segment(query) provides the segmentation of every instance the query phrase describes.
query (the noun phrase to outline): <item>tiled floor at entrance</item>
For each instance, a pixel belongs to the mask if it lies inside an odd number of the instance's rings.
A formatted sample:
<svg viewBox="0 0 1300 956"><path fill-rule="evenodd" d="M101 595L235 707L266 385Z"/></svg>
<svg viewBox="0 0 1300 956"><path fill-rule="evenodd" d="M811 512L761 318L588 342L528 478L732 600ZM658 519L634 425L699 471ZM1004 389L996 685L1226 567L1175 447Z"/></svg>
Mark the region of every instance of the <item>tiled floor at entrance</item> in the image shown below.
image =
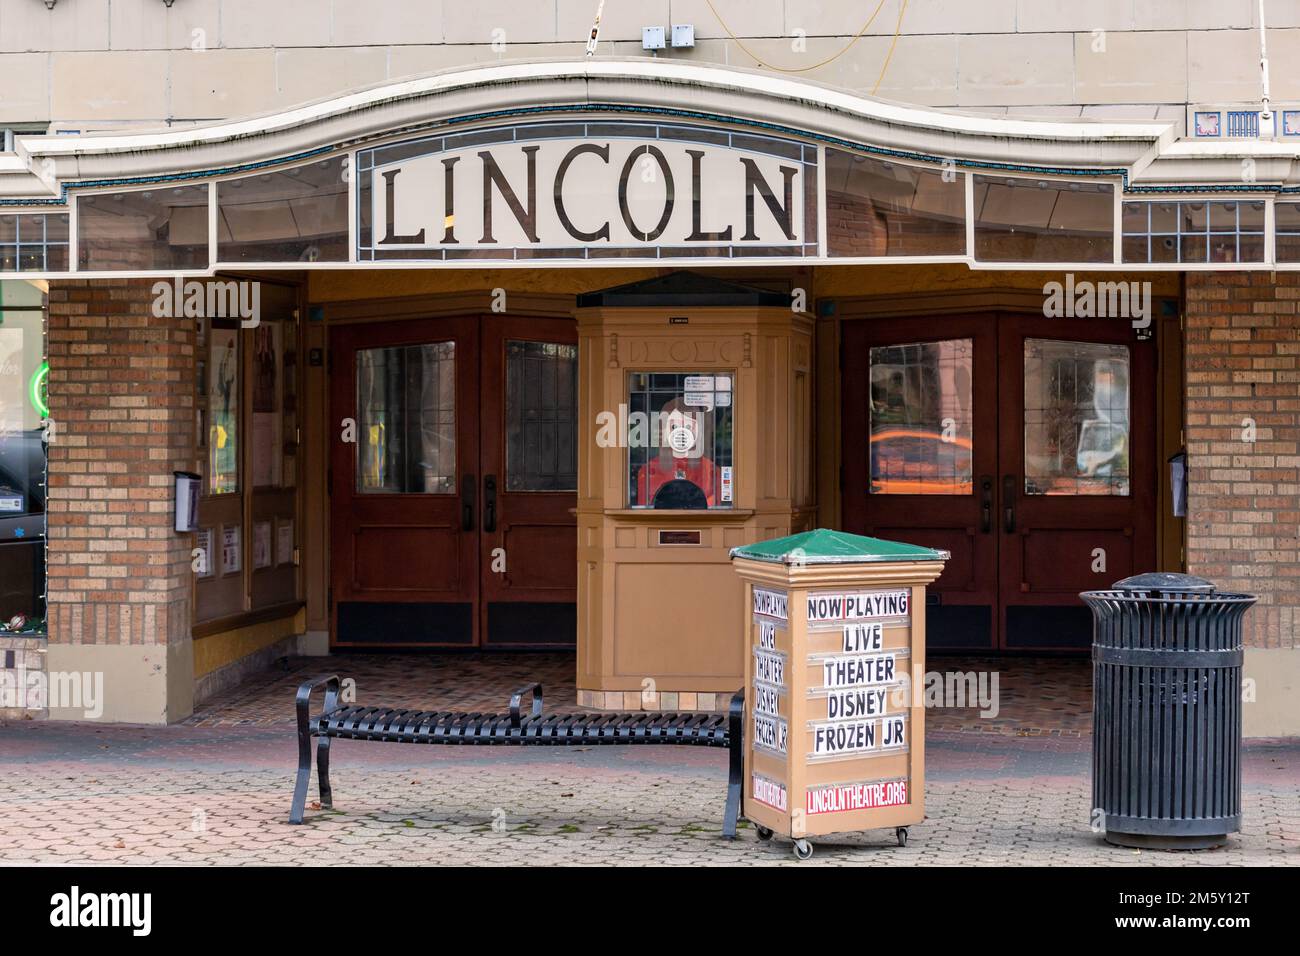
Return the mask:
<svg viewBox="0 0 1300 956"><path fill-rule="evenodd" d="M95 725L45 721L0 721L0 864L472 864L552 866L580 863L634 865L956 865L1183 866L1294 865L1300 848L1300 747L1295 741L1248 740L1243 750L1243 827L1224 849L1199 853L1146 853L1107 846L1091 828L1088 661L930 658L930 672L956 675L998 668L999 713L986 721L974 709L928 709L926 821L915 828L906 848L896 848L888 831L869 831L821 841L810 864L796 864L786 841L761 844L747 823L736 841L719 840L728 758L724 751L700 748L574 747L546 748L416 747L336 741L332 749L334 810L320 810L313 788L306 826L286 825L296 757L292 699L302 677L330 670L356 678L359 698L417 707L502 708L511 689L534 677L548 685L550 709L570 709L574 697L572 655L372 655L286 661L287 669L255 676L179 726Z"/></svg>
<svg viewBox="0 0 1300 956"><path fill-rule="evenodd" d="M330 672L356 681L356 702L435 710L497 711L505 708L511 692L529 681L542 682L548 711L582 710L575 705L574 657L567 654L438 654L340 655L327 659L287 658L279 668L250 678L237 687L202 703L186 724L198 726L224 726L290 723L294 720L295 689L306 677ZM1053 659L937 657L928 661L927 680L932 688L943 687L942 706L926 708L930 731L963 731L1025 736L1080 736L1089 733L1091 717L1091 675L1087 659Z"/></svg>

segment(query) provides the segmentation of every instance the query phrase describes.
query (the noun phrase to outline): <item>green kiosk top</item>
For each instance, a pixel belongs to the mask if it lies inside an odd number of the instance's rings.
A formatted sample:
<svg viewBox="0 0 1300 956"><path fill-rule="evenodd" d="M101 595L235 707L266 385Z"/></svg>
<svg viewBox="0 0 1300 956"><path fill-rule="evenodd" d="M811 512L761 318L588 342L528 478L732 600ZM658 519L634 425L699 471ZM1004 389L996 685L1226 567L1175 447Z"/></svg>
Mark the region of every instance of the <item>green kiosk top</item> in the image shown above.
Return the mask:
<svg viewBox="0 0 1300 956"><path fill-rule="evenodd" d="M800 565L938 561L947 561L950 557L950 552L904 543L890 541L828 529L816 529L811 531L734 548L730 552L730 557L789 565Z"/></svg>

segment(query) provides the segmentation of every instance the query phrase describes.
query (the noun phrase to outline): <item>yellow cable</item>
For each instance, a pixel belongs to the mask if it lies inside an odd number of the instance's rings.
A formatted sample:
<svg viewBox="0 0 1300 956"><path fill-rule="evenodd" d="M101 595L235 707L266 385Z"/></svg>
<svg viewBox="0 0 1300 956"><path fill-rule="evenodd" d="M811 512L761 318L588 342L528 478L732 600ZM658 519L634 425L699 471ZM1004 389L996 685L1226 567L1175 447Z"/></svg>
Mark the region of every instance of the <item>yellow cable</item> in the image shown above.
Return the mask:
<svg viewBox="0 0 1300 956"><path fill-rule="evenodd" d="M891 60L901 32L901 25L905 11L907 6L908 0L902 0L893 38L879 76L875 85L872 89L871 96L875 95L884 77Z"/></svg>
<svg viewBox="0 0 1300 956"><path fill-rule="evenodd" d="M830 57L809 66L797 68L786 68L767 63L747 47L734 33L718 13L711 0L705 0L714 16L733 42L759 65L782 73L801 73L816 69L833 61L848 51L869 28L884 5L885 0L881 0L872 15L862 27L852 38L845 47ZM902 6L906 7L906 0Z"/></svg>

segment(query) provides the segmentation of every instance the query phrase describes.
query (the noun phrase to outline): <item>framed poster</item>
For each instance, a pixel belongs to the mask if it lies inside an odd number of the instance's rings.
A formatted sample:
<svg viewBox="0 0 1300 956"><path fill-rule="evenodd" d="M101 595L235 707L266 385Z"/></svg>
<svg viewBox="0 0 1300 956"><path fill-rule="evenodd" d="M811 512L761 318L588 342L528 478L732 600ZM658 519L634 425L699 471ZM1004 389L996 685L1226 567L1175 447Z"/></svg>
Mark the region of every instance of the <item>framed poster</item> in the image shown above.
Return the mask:
<svg viewBox="0 0 1300 956"><path fill-rule="evenodd" d="M197 576L201 579L213 578L214 574L212 557L213 529L206 528L199 530L196 534L196 549L202 553L197 556L198 565L196 569Z"/></svg>
<svg viewBox="0 0 1300 956"><path fill-rule="evenodd" d="M253 377L253 487L275 487L280 485L282 478L282 415L281 388L282 336L280 323L268 321L260 324L254 332Z"/></svg>
<svg viewBox="0 0 1300 956"><path fill-rule="evenodd" d="M290 519L284 519L277 523L276 565L293 564L294 540L294 522Z"/></svg>
<svg viewBox="0 0 1300 956"><path fill-rule="evenodd" d="M239 492L238 460L239 456L239 373L238 328L214 328L210 329L211 349L208 394L208 493L213 495Z"/></svg>
<svg viewBox="0 0 1300 956"><path fill-rule="evenodd" d="M253 547L254 569L260 569L272 567L272 521L259 521L254 523L254 543Z"/></svg>
<svg viewBox="0 0 1300 956"><path fill-rule="evenodd" d="M242 568L241 526L235 526L223 527L222 536L222 574L225 575L239 572Z"/></svg>

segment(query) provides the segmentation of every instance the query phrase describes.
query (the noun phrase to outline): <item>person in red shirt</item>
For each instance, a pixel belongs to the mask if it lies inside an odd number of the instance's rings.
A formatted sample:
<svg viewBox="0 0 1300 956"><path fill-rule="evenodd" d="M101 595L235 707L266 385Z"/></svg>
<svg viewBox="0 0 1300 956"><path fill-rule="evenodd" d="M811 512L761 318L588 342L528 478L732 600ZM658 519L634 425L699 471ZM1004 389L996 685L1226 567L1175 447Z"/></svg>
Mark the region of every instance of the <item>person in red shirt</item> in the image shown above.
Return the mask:
<svg viewBox="0 0 1300 956"><path fill-rule="evenodd" d="M689 407L679 398L673 398L663 406L659 413L658 453L639 469L637 477L637 502L643 505L654 505L656 496L664 485L674 481L686 481L696 486L702 494L707 507L716 506L716 489L715 466L711 459L703 454L702 431L708 427L709 414Z"/></svg>

